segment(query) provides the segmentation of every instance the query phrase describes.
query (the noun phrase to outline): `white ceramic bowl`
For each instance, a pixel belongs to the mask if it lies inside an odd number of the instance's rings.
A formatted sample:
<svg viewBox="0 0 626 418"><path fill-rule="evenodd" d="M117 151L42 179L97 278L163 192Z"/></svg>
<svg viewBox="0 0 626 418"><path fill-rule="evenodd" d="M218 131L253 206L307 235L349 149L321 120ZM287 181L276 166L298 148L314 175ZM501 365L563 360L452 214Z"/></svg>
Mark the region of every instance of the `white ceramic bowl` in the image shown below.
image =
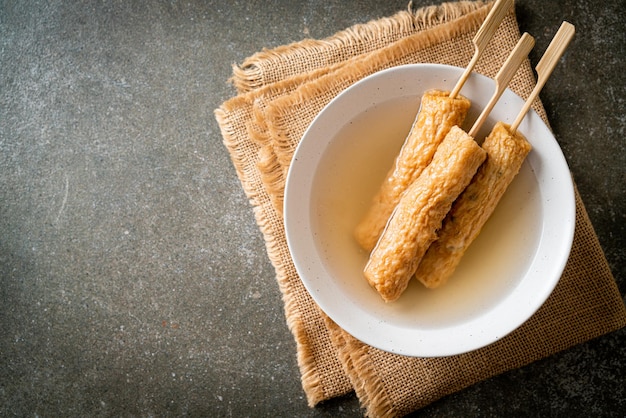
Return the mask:
<svg viewBox="0 0 626 418"><path fill-rule="evenodd" d="M534 147L495 211L447 284L435 290L428 290L414 279L398 301L386 304L361 274L368 256L353 240L352 232L392 163L417 113L421 95L429 89L451 90L462 72L461 68L430 64L416 64L397 67L377 73L360 81L337 96L312 122L297 149L287 179L284 211L287 240L298 274L315 301L342 328L361 341L380 349L404 355L425 357L456 355L491 344L519 327L545 302L559 280L570 252L575 224L574 192L569 170L560 148L550 131L534 111L527 114L519 129ZM493 80L473 73L460 93L473 101L464 129L469 128L496 89ZM484 138L498 119L512 124L524 101L508 89L500 99L477 138Z"/></svg>

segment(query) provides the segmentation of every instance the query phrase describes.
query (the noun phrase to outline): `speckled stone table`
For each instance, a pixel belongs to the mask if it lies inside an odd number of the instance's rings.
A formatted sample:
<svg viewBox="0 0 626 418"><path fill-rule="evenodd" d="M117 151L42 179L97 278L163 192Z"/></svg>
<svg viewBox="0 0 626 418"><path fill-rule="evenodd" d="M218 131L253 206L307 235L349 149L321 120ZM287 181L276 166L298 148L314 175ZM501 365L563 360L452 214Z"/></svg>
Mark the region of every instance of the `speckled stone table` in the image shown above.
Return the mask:
<svg viewBox="0 0 626 418"><path fill-rule="evenodd" d="M229 83L232 65L259 50L311 37L322 38L354 24L385 16L407 7L406 2L280 1L256 2L227 1L113 2L28 1L0 3L0 416L361 416L358 402L352 394L310 409L302 392L293 339L285 324L282 301L262 238L222 141L213 110L235 93ZM540 95L623 296L626 292L626 152L625 148L626 108L626 8L617 0L603 2L518 0L516 9L521 28L538 39L530 61L536 62L563 18L577 25L577 38ZM522 368L488 380L432 404L415 416L589 416L623 416L626 412L626 330L621 330ZM435 3L414 0L414 7Z"/></svg>

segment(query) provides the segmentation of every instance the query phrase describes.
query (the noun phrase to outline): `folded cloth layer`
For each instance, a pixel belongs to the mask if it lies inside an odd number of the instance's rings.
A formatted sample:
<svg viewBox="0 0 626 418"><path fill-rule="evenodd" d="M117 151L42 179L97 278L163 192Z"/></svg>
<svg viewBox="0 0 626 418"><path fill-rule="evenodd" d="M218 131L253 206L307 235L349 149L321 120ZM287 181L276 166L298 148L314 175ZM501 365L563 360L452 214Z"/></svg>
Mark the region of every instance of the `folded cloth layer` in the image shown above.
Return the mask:
<svg viewBox="0 0 626 418"><path fill-rule="evenodd" d="M282 216L282 204L286 176L293 153L306 128L320 110L342 90L366 76L395 65L424 62L466 66L473 53L472 39L492 5L481 2L457 2L397 13L393 16L353 27L324 40L308 40L255 54L234 69L233 82L240 93L215 111L227 148L265 239L267 252L276 272L277 281L283 296L287 323L297 343L297 357L302 376L302 384L310 406L354 390L368 416L401 416L481 380L524 365L574 345L626 326L626 310L579 194L576 190L577 219L573 248L560 282L544 306L522 327L490 346L458 356L425 359L399 356L363 344L334 324L316 305L299 279L287 247ZM477 72L493 77L520 36L515 14L511 13L503 22L476 68ZM535 83L530 63L526 61L509 86L520 96L527 97ZM533 107L547 124L547 117L538 99Z"/></svg>

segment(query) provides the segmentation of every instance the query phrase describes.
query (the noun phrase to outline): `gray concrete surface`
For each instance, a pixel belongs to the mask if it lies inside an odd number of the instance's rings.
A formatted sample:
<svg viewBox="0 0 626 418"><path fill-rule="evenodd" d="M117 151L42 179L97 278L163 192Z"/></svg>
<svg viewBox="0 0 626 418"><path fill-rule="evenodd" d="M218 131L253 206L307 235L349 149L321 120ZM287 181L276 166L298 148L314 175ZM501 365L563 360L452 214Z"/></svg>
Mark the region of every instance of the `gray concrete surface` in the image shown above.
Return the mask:
<svg viewBox="0 0 626 418"><path fill-rule="evenodd" d="M300 387L293 340L285 324L281 299L261 236L223 144L212 111L235 92L226 82L232 65L258 50L310 37L324 37L353 24L388 15L406 7L406 1L171 1L0 1L0 416L295 416L300 417L361 416L357 400L351 395L309 410ZM625 183L626 9L620 0L602 2L518 0L517 7L521 28L537 36L537 51L543 51L563 18L577 25L578 36L541 95L621 291L626 294L626 188ZM531 416L623 416L626 412L626 332L622 330L489 380L441 400L414 415L419 416L501 416L508 414Z"/></svg>

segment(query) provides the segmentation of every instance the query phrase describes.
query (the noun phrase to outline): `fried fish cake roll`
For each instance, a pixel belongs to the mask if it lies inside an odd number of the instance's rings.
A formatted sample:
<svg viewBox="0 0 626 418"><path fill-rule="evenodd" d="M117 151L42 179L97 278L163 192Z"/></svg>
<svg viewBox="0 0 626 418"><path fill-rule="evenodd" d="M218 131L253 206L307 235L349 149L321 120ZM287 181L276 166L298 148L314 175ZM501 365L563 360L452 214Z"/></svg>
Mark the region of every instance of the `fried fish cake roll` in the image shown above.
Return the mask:
<svg viewBox="0 0 626 418"><path fill-rule="evenodd" d="M449 98L449 92L437 90L432 90L424 93L421 102L420 110L407 137L386 178L375 196L367 213L354 230L354 236L359 245L368 252L373 249L389 218L405 189L417 178L430 162L438 146L452 127L463 123L471 104L469 100L463 97Z"/></svg>
<svg viewBox="0 0 626 418"><path fill-rule="evenodd" d="M436 238L436 232L440 227L453 202L467 186L485 158L486 153L468 134L455 125L439 146L431 162L417 179L406 189L391 216L364 269L364 274L369 283L377 290L386 302L395 301L406 288L426 250Z"/></svg>
<svg viewBox="0 0 626 418"><path fill-rule="evenodd" d="M445 218L437 240L430 247L420 262L415 277L428 288L435 288L445 283L455 270L467 249L476 238L520 168L532 147L520 132L511 133L508 125L498 122L483 143L482 148L487 152L487 157L468 186L454 203L449 213Z"/></svg>

